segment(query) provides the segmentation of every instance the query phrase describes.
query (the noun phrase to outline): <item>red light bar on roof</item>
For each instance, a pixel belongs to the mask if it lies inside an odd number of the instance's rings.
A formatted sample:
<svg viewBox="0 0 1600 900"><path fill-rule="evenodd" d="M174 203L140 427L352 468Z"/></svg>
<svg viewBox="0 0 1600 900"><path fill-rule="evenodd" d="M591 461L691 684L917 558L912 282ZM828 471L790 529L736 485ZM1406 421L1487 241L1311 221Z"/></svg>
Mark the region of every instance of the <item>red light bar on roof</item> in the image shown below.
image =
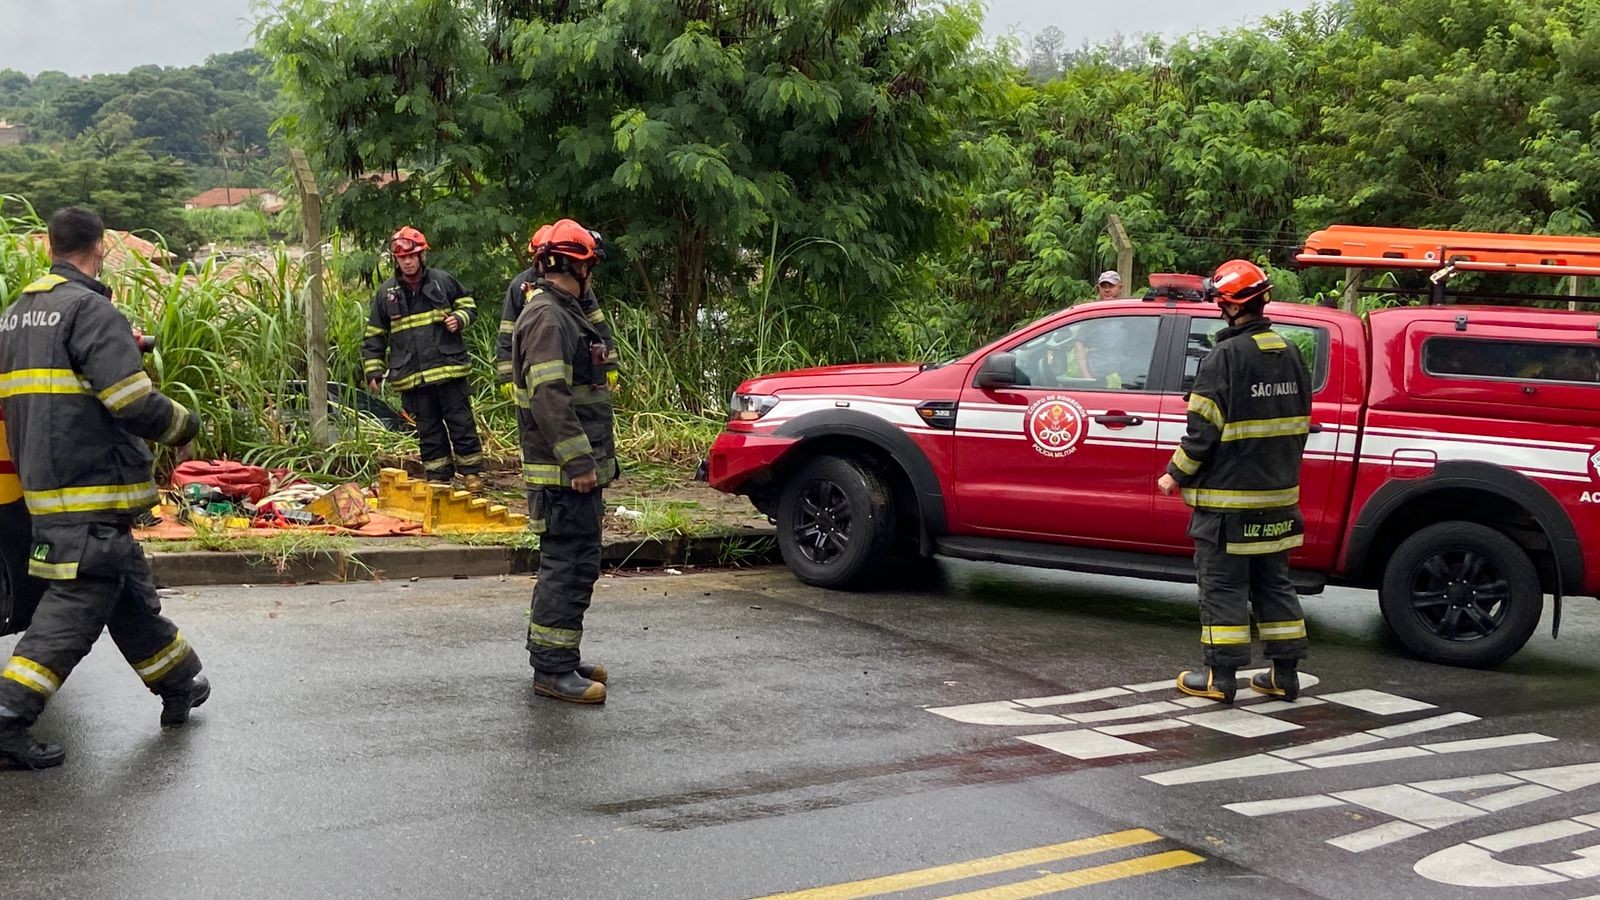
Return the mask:
<svg viewBox="0 0 1600 900"><path fill-rule="evenodd" d="M1154 273L1149 276L1150 292L1146 294L1145 299L1166 299L1202 302L1207 299L1209 287L1208 279L1204 276L1178 273Z"/></svg>

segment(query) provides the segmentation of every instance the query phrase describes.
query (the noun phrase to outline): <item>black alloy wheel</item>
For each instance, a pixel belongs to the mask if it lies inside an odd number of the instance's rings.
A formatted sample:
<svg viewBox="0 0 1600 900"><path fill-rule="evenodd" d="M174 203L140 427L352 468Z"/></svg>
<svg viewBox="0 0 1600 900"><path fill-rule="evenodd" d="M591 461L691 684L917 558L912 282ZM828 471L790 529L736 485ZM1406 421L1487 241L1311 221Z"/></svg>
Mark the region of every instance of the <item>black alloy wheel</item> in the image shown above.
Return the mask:
<svg viewBox="0 0 1600 900"><path fill-rule="evenodd" d="M814 479L804 484L799 490L799 501L794 507L792 524L797 548L815 565L829 565L848 549L852 511L850 500L839 485L823 479Z"/></svg>
<svg viewBox="0 0 1600 900"><path fill-rule="evenodd" d="M1512 655L1530 639L1543 611L1543 592L1536 567L1526 550L1501 531L1484 524L1452 520L1421 528L1401 543L1387 562L1378 595L1385 622L1407 648L1428 661L1470 667L1491 667Z"/></svg>
<svg viewBox="0 0 1600 900"><path fill-rule="evenodd" d="M1487 638L1504 625L1511 598L1510 585L1489 557L1473 550L1440 550L1413 569L1410 588L1410 600L1413 613L1430 632L1450 641L1469 641Z"/></svg>
<svg viewBox="0 0 1600 900"><path fill-rule="evenodd" d="M819 456L804 463L781 483L777 513L778 545L786 563L802 582L819 587L850 589L866 587L884 571L882 563L891 556L896 536L895 511L892 492L879 472L864 460L840 456Z"/></svg>

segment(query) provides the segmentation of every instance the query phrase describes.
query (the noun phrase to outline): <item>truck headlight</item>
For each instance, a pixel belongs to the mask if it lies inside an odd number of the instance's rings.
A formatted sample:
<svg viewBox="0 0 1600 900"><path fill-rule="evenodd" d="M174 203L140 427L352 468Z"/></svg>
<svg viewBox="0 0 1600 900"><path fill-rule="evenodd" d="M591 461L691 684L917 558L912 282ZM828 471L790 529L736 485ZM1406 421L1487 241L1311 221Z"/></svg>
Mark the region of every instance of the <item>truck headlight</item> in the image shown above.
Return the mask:
<svg viewBox="0 0 1600 900"><path fill-rule="evenodd" d="M736 421L753 421L758 420L778 404L779 398L772 396L739 393L735 393L730 404L730 414L732 419Z"/></svg>

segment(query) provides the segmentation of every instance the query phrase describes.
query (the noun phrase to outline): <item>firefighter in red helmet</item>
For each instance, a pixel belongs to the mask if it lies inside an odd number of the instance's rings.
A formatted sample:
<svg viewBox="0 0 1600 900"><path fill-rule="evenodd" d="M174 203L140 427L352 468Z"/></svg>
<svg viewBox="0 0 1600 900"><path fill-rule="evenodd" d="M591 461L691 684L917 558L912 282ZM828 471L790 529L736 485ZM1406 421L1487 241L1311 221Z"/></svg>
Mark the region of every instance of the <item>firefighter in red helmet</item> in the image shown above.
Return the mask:
<svg viewBox="0 0 1600 900"><path fill-rule="evenodd" d="M501 318L495 353L497 378L504 396L514 399L512 349L512 343L516 322L522 309L535 290L536 284L541 275L537 257L552 226L547 224L540 227L530 239L527 252L534 263L515 277L509 285L502 303ZM587 319L603 337L608 348L607 381L614 391L617 384L616 352L610 326L590 284L579 301ZM604 263L608 256L599 232L590 231L594 241L597 262Z"/></svg>
<svg viewBox="0 0 1600 900"><path fill-rule="evenodd" d="M1235 259L1217 268L1210 289L1227 322L1199 369L1188 399L1186 434L1158 482L1164 495L1179 489L1193 511L1188 534L1193 538L1200 597L1204 669L1181 672L1177 688L1188 694L1231 703L1237 690L1236 671L1251 661L1251 612L1271 668L1252 677L1250 688L1259 693L1294 701L1300 692L1296 665L1307 655L1308 643L1302 609L1289 576L1289 552L1303 542L1303 522L1299 509L1299 472L1310 425L1311 387L1309 371L1298 347L1273 331L1264 313L1273 285L1264 270L1249 261Z"/></svg>
<svg viewBox="0 0 1600 900"><path fill-rule="evenodd" d="M472 411L469 386L470 358L462 335L477 315L474 299L449 272L425 265L428 241L421 231L407 225L393 234L388 245L396 264L396 274L380 286L371 305L362 351L364 372L370 389L378 392L387 372L388 383L401 393L403 406L416 422L422 465L428 481L448 484L459 474L468 491L480 491L484 458Z"/></svg>
<svg viewBox="0 0 1600 900"><path fill-rule="evenodd" d="M607 671L601 665L583 662L580 653L585 617L600 570L604 503L601 490L617 476L607 341L582 303L598 256L594 234L571 219L562 219L545 231L534 255L539 276L515 324L512 344L512 381L518 402L519 432L532 529L541 535L539 572L534 591L527 640L536 693L575 703L603 703L606 698Z"/></svg>

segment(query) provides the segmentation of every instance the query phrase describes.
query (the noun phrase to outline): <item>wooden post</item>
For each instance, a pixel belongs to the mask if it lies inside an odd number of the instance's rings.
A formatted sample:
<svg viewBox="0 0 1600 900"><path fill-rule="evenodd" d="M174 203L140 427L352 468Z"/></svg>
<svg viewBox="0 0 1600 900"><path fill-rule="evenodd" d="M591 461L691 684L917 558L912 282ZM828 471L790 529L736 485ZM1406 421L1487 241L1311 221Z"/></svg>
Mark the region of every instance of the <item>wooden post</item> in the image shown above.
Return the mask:
<svg viewBox="0 0 1600 900"><path fill-rule="evenodd" d="M1143 291L1135 291L1133 283L1133 245L1118 215L1112 212L1107 217L1107 230L1117 254L1117 269L1123 283L1124 293L1130 296L1138 296Z"/></svg>
<svg viewBox="0 0 1600 900"><path fill-rule="evenodd" d="M320 192L305 153L297 148L290 150L292 168L302 208L307 285L306 306L307 378L311 438L315 446L326 447L331 443L328 424L328 354L324 297L324 267L321 253L322 233Z"/></svg>
<svg viewBox="0 0 1600 900"><path fill-rule="evenodd" d="M1354 313L1358 310L1359 292L1362 273L1363 269L1348 267L1346 271L1346 287L1341 298L1341 306L1345 311Z"/></svg>
<svg viewBox="0 0 1600 900"><path fill-rule="evenodd" d="M1575 275L1570 277L1569 296L1575 297L1579 297L1583 296L1583 279ZM1578 307L1577 300L1569 301L1569 310L1576 311Z"/></svg>

